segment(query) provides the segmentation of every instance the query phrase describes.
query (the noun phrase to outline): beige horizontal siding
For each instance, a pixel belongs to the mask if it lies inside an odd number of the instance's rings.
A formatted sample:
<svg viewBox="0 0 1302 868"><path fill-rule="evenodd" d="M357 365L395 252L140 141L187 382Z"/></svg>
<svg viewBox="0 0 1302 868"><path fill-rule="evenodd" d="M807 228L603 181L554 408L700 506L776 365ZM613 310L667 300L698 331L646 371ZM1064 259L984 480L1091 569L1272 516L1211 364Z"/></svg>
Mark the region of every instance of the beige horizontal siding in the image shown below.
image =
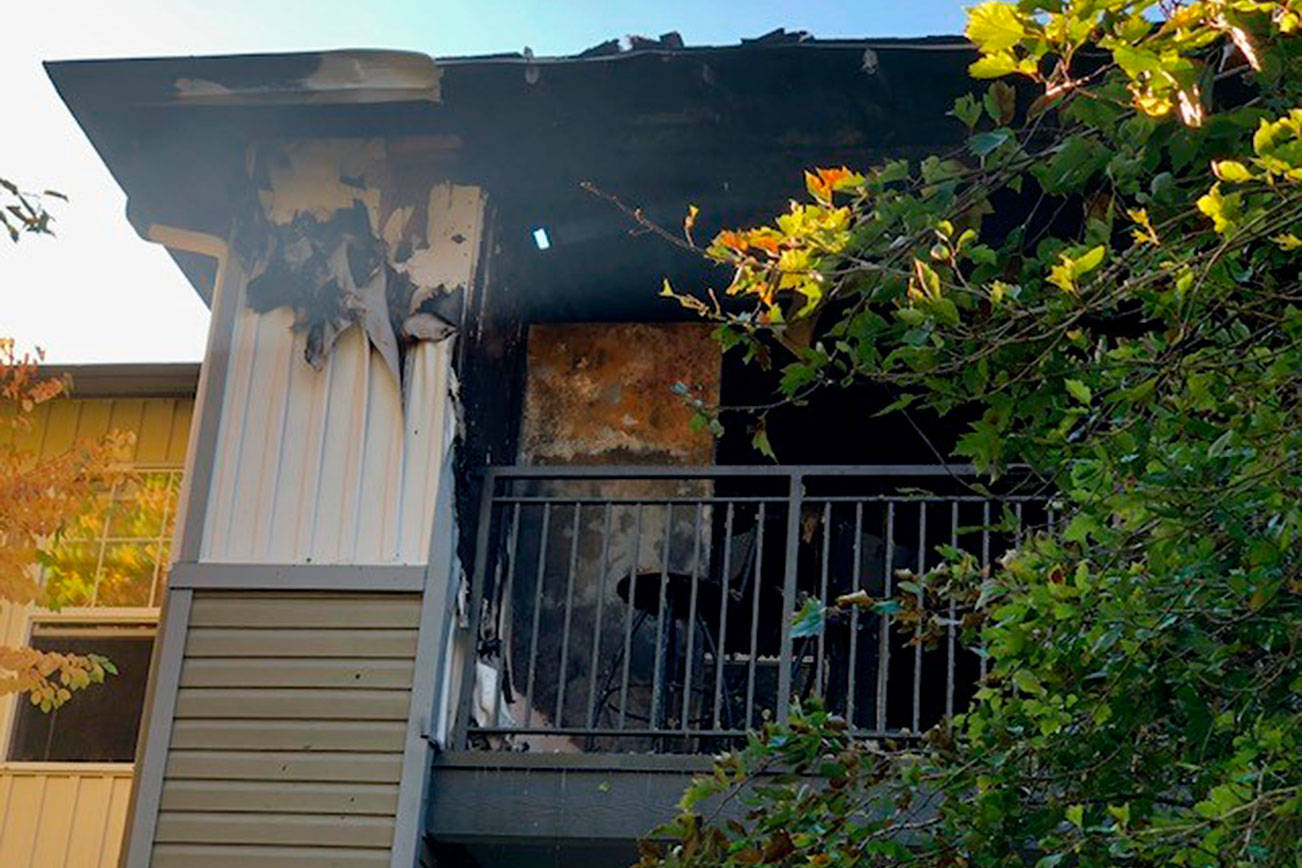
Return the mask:
<svg viewBox="0 0 1302 868"><path fill-rule="evenodd" d="M182 812L160 811L155 840L160 843L166 842L223 844L235 840L248 844L339 846L377 848L390 846L393 838L394 817L390 816L293 813L203 812Z"/></svg>
<svg viewBox="0 0 1302 868"><path fill-rule="evenodd" d="M312 814L363 814L392 816L397 807L398 788L396 784L375 784L311 782L225 781L221 782L175 780L164 783L160 810L165 812L202 811L225 812L292 812Z"/></svg>
<svg viewBox="0 0 1302 868"><path fill-rule="evenodd" d="M347 628L351 627L415 629L419 622L419 606L413 606L410 597L392 598L355 595L348 598L315 598L311 606L304 606L300 597L268 594L266 599L252 599L246 596L198 598L193 603L190 624L195 627L278 628L302 629L307 628Z"/></svg>
<svg viewBox="0 0 1302 868"><path fill-rule="evenodd" d="M386 864L393 838L420 611L417 595L241 593L195 592L175 708L152 865L343 866Z"/></svg>
<svg viewBox="0 0 1302 868"><path fill-rule="evenodd" d="M217 628L192 628L187 635L186 657L215 657L220 656L270 658L319 657L370 658L386 658L405 657L414 659L416 647L416 630L252 630Z"/></svg>
<svg viewBox="0 0 1302 868"><path fill-rule="evenodd" d="M409 702L409 692L405 690L311 689L269 687L260 689L182 688L178 693L175 718L247 718L301 720L406 720Z"/></svg>
<svg viewBox="0 0 1302 868"><path fill-rule="evenodd" d="M173 728L171 747L178 749L347 751L353 752L370 750L397 752L402 750L405 733L405 721L288 721L266 720L198 719L176 721Z"/></svg>
<svg viewBox="0 0 1302 868"><path fill-rule="evenodd" d="M28 770L0 769L0 865L36 868L109 868L116 865L124 828L131 781L130 765L112 771L78 770L75 764L68 764L61 770L53 764L42 764L46 768Z"/></svg>
<svg viewBox="0 0 1302 868"><path fill-rule="evenodd" d="M266 687L331 688L354 687L370 689L407 689L411 685L414 665L410 659L368 659L363 662L350 659L256 659L219 657L190 660L182 674L181 687Z"/></svg>
<svg viewBox="0 0 1302 868"><path fill-rule="evenodd" d="M380 868L389 864L389 849L296 847L187 845L160 844L155 847L151 864L152 868L277 868Z"/></svg>
<svg viewBox="0 0 1302 868"><path fill-rule="evenodd" d="M172 750L169 754L165 774L167 779L367 782L398 783L402 753L295 751L245 751Z"/></svg>

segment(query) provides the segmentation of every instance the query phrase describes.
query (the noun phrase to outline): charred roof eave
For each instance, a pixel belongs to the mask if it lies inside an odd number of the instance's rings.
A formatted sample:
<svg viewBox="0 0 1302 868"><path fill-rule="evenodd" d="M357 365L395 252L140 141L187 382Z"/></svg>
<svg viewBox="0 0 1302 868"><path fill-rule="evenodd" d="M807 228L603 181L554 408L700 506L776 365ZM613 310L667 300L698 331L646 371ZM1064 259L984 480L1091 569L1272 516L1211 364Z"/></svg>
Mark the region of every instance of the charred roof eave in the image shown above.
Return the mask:
<svg viewBox="0 0 1302 868"><path fill-rule="evenodd" d="M738 179L776 173L798 178L800 166L834 161L861 165L886 153L915 152L953 142L953 124L943 118L955 94L968 86L964 72L974 53L962 38L758 42L726 47L657 47L588 56L541 58L512 55L437 59L409 52L365 51L46 63L52 81L129 199L128 215L142 236L156 222L227 235L236 191L248 185L246 158L249 143L275 137L449 135L464 143L451 169L457 182L478 185L525 208L557 211L572 204L577 180L593 180L606 189L636 198L655 192L674 208L680 191L737 189ZM188 274L206 301L205 287Z"/></svg>

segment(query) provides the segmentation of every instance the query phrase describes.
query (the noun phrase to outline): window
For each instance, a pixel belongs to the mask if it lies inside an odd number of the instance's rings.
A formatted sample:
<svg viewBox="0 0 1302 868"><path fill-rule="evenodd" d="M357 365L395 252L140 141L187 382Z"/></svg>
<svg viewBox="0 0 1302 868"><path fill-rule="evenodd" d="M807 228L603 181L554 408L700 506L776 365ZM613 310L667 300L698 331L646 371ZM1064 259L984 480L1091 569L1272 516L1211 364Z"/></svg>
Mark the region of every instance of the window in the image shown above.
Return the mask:
<svg viewBox="0 0 1302 868"><path fill-rule="evenodd" d="M64 534L42 564L47 595L60 607L154 607L159 605L167 571L170 544L182 474L180 469L138 469L131 479L105 492L103 506L79 518Z"/></svg>
<svg viewBox="0 0 1302 868"><path fill-rule="evenodd" d="M165 584L182 474L178 467L137 467L128 479L104 492L98 505L72 523L42 559L40 566L47 599L59 612L38 612L32 615L30 645L38 650L101 655L113 662L118 674L78 692L62 707L46 714L19 697L10 722L7 760L22 762L133 762L156 627L156 610Z"/></svg>
<svg viewBox="0 0 1302 868"><path fill-rule="evenodd" d="M36 649L81 654L98 653L112 660L119 673L102 684L92 685L74 694L73 700L47 714L22 699L17 702L8 759L12 761L43 762L133 762L156 627L152 622L124 620L114 623L75 620L69 617L47 616L53 620L37 620L33 625L29 644Z"/></svg>

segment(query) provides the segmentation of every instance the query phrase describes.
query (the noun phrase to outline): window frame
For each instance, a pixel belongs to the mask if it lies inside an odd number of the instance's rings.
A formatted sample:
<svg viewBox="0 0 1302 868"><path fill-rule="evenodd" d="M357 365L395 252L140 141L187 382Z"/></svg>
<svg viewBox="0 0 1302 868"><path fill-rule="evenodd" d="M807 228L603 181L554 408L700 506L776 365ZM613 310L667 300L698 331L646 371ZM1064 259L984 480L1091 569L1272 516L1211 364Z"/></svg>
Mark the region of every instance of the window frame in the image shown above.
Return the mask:
<svg viewBox="0 0 1302 868"><path fill-rule="evenodd" d="M153 628L156 643L160 609L156 607L70 607L55 611L33 608L26 614L22 638L23 645L30 644L33 632L38 625L70 626L78 625L97 626L149 626ZM14 747L20 703L26 701L24 694L12 694L6 698L8 707L0 720L0 732L2 736L3 752L0 756L0 772L76 771L86 773L102 770L106 773L115 773L135 767L133 762L82 761L74 760L42 761L21 761L8 759Z"/></svg>

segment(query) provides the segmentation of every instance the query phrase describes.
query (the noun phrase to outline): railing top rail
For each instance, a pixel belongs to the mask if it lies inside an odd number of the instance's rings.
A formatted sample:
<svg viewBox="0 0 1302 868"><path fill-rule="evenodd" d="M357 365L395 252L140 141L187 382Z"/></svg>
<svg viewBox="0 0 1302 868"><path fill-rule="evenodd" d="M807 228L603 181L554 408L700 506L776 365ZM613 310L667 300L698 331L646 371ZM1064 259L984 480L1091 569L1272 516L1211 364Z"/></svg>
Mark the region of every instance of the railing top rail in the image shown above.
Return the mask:
<svg viewBox="0 0 1302 868"><path fill-rule="evenodd" d="M976 468L969 464L875 464L871 465L717 465L695 466L643 465L513 466L492 466L485 468L486 475L492 478L537 479L689 478L756 477L788 478L792 476L815 477L843 476L904 477L977 476Z"/></svg>

